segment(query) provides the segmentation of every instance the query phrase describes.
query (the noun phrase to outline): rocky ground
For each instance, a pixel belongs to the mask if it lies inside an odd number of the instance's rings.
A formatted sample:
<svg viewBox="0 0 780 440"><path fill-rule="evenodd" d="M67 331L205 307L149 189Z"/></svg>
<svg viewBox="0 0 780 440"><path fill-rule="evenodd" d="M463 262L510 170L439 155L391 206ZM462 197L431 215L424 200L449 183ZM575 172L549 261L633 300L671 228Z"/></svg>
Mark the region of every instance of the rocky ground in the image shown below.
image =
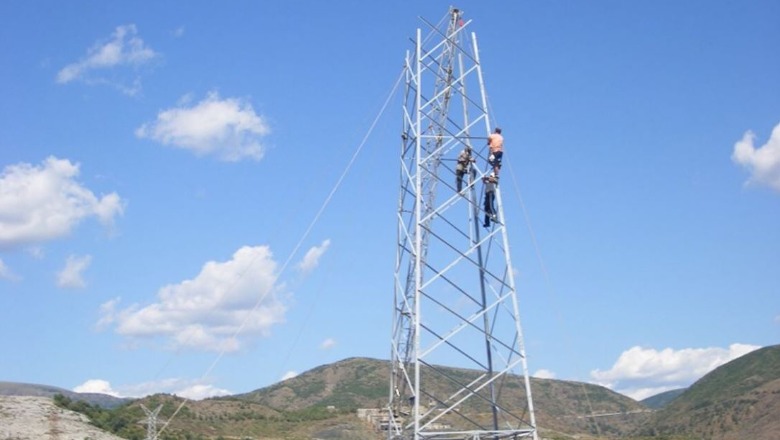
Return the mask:
<svg viewBox="0 0 780 440"><path fill-rule="evenodd" d="M0 396L0 440L122 440L121 438L103 431L89 424L87 418L81 414L55 406L51 398L45 397L13 396Z"/></svg>

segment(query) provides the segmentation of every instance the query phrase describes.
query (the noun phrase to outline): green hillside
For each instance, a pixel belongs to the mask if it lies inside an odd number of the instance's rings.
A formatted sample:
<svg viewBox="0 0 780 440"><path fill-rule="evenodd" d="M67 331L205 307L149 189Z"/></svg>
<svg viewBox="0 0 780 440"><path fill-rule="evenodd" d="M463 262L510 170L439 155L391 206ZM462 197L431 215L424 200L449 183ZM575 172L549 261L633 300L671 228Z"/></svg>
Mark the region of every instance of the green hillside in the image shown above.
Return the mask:
<svg viewBox="0 0 780 440"><path fill-rule="evenodd" d="M682 388L680 389L676 389L657 394L642 400L639 402L641 403L649 408L654 409L658 409L662 408L667 405L687 390L687 388Z"/></svg>
<svg viewBox="0 0 780 440"><path fill-rule="evenodd" d="M754 351L717 368L696 382L666 407L656 413L638 433L648 435L688 434L710 439L730 439L777 440L780 429L780 344Z"/></svg>
<svg viewBox="0 0 780 440"><path fill-rule="evenodd" d="M382 408L387 404L388 394L389 362L365 358L351 358L337 363L321 366L286 381L231 398L261 404L280 411L296 410L332 406L339 411L353 411L359 408ZM576 382L532 378L531 385L538 425L551 432L586 434L621 435L636 429L647 417L646 407L627 397L600 386ZM500 392L519 406L525 405L524 388L519 377L514 377L504 383ZM448 376L460 377L463 382L470 382L478 372L472 370L442 367L448 370ZM454 391L449 383L443 382L429 386L439 395L449 395ZM616 414L610 417L586 417L592 414Z"/></svg>
<svg viewBox="0 0 780 440"><path fill-rule="evenodd" d="M126 403L115 409L107 409L61 396L55 400L61 405L87 414L95 425L132 440L143 440L145 432L142 404L152 410L161 404L160 425L165 427L159 440L294 439L379 440L385 437L357 415L357 408L384 408L388 398L389 362L375 359L352 358L315 368L283 382L240 395L196 401L192 401L169 395L157 395ZM601 386L571 381L532 378L531 382L536 418L542 438L557 440L582 440L616 438L636 440L735 440L739 439L776 440L780 427L780 345L757 350L714 370L658 411ZM524 405L526 399L520 377L509 377L502 385L500 392L518 405ZM468 381L477 372L464 369L446 368L448 376ZM430 388L445 395L452 392L448 383L436 383ZM7 385L7 389L23 390L27 388Z"/></svg>

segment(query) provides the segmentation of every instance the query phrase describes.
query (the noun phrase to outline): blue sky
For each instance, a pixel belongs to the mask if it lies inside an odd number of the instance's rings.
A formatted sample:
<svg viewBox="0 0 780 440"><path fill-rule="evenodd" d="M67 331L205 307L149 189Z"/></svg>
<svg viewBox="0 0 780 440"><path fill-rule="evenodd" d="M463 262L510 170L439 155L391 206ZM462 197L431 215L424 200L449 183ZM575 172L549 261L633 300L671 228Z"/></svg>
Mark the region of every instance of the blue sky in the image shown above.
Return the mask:
<svg viewBox="0 0 780 440"><path fill-rule="evenodd" d="M0 1L0 322L0 379L131 396L164 391L192 397L251 391L316 366L355 356L389 358L401 100L393 88L421 15L434 23L446 14L450 2L226 2ZM460 5L478 38L492 115L506 137L503 194L531 372L538 376L600 383L636 398L689 384L718 365L758 347L777 344L780 334L780 151L780 3L711 1L466 2Z"/></svg>

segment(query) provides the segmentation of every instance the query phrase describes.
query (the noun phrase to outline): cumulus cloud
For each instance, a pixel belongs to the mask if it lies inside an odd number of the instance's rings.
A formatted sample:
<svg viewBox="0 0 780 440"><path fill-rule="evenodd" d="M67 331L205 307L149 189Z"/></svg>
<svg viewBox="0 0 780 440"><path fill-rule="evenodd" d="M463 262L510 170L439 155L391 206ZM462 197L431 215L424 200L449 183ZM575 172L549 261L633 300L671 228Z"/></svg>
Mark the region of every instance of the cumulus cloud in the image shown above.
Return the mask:
<svg viewBox="0 0 780 440"><path fill-rule="evenodd" d="M160 380L131 385L120 386L115 390L108 381L100 379L91 379L74 388L73 391L81 393L96 393L105 394L117 397L139 398L154 394L163 393L173 394L190 399L199 400L211 397L222 396L232 394L229 391L204 382L200 380L191 380L176 378L169 378Z"/></svg>
<svg viewBox="0 0 780 440"><path fill-rule="evenodd" d="M66 236L85 218L95 217L104 224L111 224L116 216L123 214L123 202L115 192L99 198L91 191L75 180L79 174L79 164L72 163L68 160L49 157L39 166L23 163L7 166L0 176L0 248L13 248L21 245L34 244Z"/></svg>
<svg viewBox="0 0 780 440"><path fill-rule="evenodd" d="M329 350L335 347L336 346L336 342L335 340L331 338L326 338L320 345L320 349L323 350Z"/></svg>
<svg viewBox="0 0 780 440"><path fill-rule="evenodd" d="M97 393L109 395L116 397L121 397L118 392L112 389L111 384L107 381L100 379L91 379L86 381L80 385L74 387L72 391L80 393Z"/></svg>
<svg viewBox="0 0 780 440"><path fill-rule="evenodd" d="M298 376L298 373L294 371L289 371L283 375L281 379L281 381L284 381L295 377Z"/></svg>
<svg viewBox="0 0 780 440"><path fill-rule="evenodd" d="M170 392L173 394L192 400L200 400L212 397L231 395L230 391L207 384L194 384Z"/></svg>
<svg viewBox="0 0 780 440"><path fill-rule="evenodd" d="M318 266L319 260L322 256L327 250L330 245L330 241L331 240L327 239L322 242L320 246L315 246L309 249L304 257L298 266L300 270L304 273L309 273Z"/></svg>
<svg viewBox="0 0 780 440"><path fill-rule="evenodd" d="M748 131L743 135L742 139L735 144L732 156L732 160L746 169L750 174L747 184L759 184L768 186L776 191L780 192L780 124L775 126L767 143L759 147L754 147L756 136L752 131Z"/></svg>
<svg viewBox="0 0 780 440"><path fill-rule="evenodd" d="M287 307L275 283L277 266L268 247L264 246L249 247L245 246L236 251L230 260L222 262L212 261L206 263L194 278L162 287L157 294L157 302L146 306L132 305L122 310L116 310L117 299L101 305L101 316L97 326L113 324L117 333L132 338L150 338L161 337L167 339L171 348L187 348L227 352L241 349L240 336L268 336L273 325L284 322Z"/></svg>
<svg viewBox="0 0 780 440"><path fill-rule="evenodd" d="M144 124L136 130L135 135L140 138L148 138L166 145L191 151L197 155L213 155L224 161L238 161L244 159L261 160L264 154L265 148L261 142L261 138L269 134L270 129L265 120L256 114L250 104L240 99L233 98L221 99L217 93L211 93L202 101L190 107L186 99L181 106L161 111L154 122Z"/></svg>
<svg viewBox="0 0 780 440"><path fill-rule="evenodd" d="M89 255L81 256L71 255L67 258L65 267L57 274L57 286L63 288L83 288L87 285L82 276L83 271L87 269L91 263L92 257Z"/></svg>
<svg viewBox="0 0 780 440"><path fill-rule="evenodd" d="M20 278L15 274L11 270L3 261L4 260L0 259L0 279L12 281L16 281Z"/></svg>
<svg viewBox="0 0 780 440"><path fill-rule="evenodd" d="M539 369L539 370L535 372L532 376L537 378L546 379L553 379L556 377L555 373L549 370L543 369Z"/></svg>
<svg viewBox="0 0 780 440"><path fill-rule="evenodd" d="M135 73L130 74L119 71L116 69L129 67L135 69L148 63L160 55L147 46L137 34L137 30L134 24L127 25L118 26L109 39L98 42L88 49L86 56L74 63L69 64L59 71L56 78L57 82L63 84L78 80L82 81L88 84L108 84L116 87L126 94L133 95L139 92L141 88L140 79Z"/></svg>
<svg viewBox="0 0 780 440"><path fill-rule="evenodd" d="M591 372L591 377L599 383L621 393L638 400L672 389L686 387L719 366L761 347L744 344L733 344L726 348L691 348L676 350L669 348L658 350L636 346L622 353L611 369L604 371L596 369Z"/></svg>

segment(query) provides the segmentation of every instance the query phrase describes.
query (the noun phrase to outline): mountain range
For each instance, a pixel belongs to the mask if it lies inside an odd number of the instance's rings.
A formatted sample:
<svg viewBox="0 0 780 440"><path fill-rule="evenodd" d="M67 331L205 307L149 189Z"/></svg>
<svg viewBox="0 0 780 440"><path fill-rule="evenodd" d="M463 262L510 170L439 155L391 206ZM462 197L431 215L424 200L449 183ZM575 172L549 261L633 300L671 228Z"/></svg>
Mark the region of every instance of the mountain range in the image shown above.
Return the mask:
<svg viewBox="0 0 780 440"><path fill-rule="evenodd" d="M382 408L387 403L389 368L388 361L364 358L351 358L321 366L279 383L247 393L198 401L191 401L169 395L154 395L126 403L105 395L103 403L93 395L86 396L53 387L0 382L0 394L50 395L59 394L67 397L66 401L87 400L90 404L82 407L93 419L110 420L122 429L113 431L128 439L144 439L143 427L136 422L145 418L140 403L149 408L161 407L160 414L163 420L170 420L167 431L161 434L160 440L239 438L286 439L384 439L367 420L357 417L358 409ZM531 382L536 418L542 437L550 439L586 439L607 438L685 440L699 439L728 440L736 439L777 440L780 432L780 344L757 350L717 368L686 389L664 393L639 402L601 386L579 382L550 379L532 378ZM524 399L523 388L510 380L504 390L520 402ZM453 369L453 374L474 374L466 370ZM440 387L446 393L446 384Z"/></svg>

